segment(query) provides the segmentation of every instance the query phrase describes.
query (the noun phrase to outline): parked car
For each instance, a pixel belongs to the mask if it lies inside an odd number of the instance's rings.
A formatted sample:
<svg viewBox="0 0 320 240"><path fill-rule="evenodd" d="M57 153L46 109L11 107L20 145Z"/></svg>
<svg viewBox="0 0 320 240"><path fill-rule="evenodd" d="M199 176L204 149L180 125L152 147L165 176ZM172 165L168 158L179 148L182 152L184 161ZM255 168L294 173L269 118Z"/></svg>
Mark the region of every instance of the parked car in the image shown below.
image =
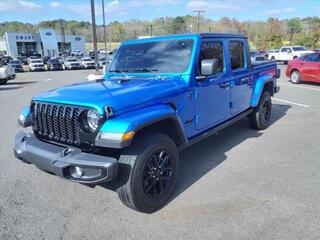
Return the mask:
<svg viewBox="0 0 320 240"><path fill-rule="evenodd" d="M0 63L3 65L8 64L10 60L12 60L14 59L10 56L4 55L6 56L1 56Z"/></svg>
<svg viewBox="0 0 320 240"><path fill-rule="evenodd" d="M277 55L278 57L279 49L270 49L272 50L268 50L268 59L273 60L277 59L276 58Z"/></svg>
<svg viewBox="0 0 320 240"><path fill-rule="evenodd" d="M302 46L285 46L280 49L278 53L276 53L276 52L269 55L271 60L280 61L284 62L286 64L291 60L302 56L314 52L312 51L311 51Z"/></svg>
<svg viewBox="0 0 320 240"><path fill-rule="evenodd" d="M18 56L17 59L21 61L20 62L24 65L28 65L27 57L25 56Z"/></svg>
<svg viewBox="0 0 320 240"><path fill-rule="evenodd" d="M42 60L43 59L29 59L29 65L30 71L45 71L45 66Z"/></svg>
<svg viewBox="0 0 320 240"><path fill-rule="evenodd" d="M241 119L249 118L253 129L265 129L269 126L272 107L271 97L279 90L276 79L280 74L275 62L261 63L257 66L244 56L249 55L247 36L237 34L203 33L158 37L124 42L117 51L104 80L92 81L69 86L43 93L33 98L30 104L21 112L18 121L22 127L32 127L33 133L19 132L16 136L14 150L15 156L23 162L34 164L42 170L72 181L92 185L114 180L116 190L120 199L126 206L142 212L152 212L163 206L173 193L178 178L179 166L179 151L218 132Z"/></svg>
<svg viewBox="0 0 320 240"><path fill-rule="evenodd" d="M11 80L15 78L16 76L15 72L13 68L6 65L4 65L0 64L0 85L2 85L6 84L8 80Z"/></svg>
<svg viewBox="0 0 320 240"><path fill-rule="evenodd" d="M104 58L100 58L98 61L98 66L100 69L104 67L103 66L106 64L106 59Z"/></svg>
<svg viewBox="0 0 320 240"><path fill-rule="evenodd" d="M24 71L23 66L20 60L16 59L12 59L14 60L10 60L8 64L8 66L13 68L15 71L16 72L22 72Z"/></svg>
<svg viewBox="0 0 320 240"><path fill-rule="evenodd" d="M43 63L46 64L47 64L47 63L49 60L50 59L53 57L46 56L44 57L43 58Z"/></svg>
<svg viewBox="0 0 320 240"><path fill-rule="evenodd" d="M315 82L320 83L320 53L316 51L316 53L309 54L293 60L289 61L289 62L286 69L286 76L290 78L292 83L293 83L297 84L303 82L301 81L311 82Z"/></svg>
<svg viewBox="0 0 320 240"><path fill-rule="evenodd" d="M81 67L78 61L76 60L78 59L72 58L67 58L64 62L65 69L80 69Z"/></svg>
<svg viewBox="0 0 320 240"><path fill-rule="evenodd" d="M266 58L264 59L268 59L269 54L268 51L262 50L257 50L257 53L260 55L264 56Z"/></svg>
<svg viewBox="0 0 320 240"><path fill-rule="evenodd" d="M79 58L83 57L83 53L79 50L76 50L72 52L71 53L70 55L73 57L75 57Z"/></svg>
<svg viewBox="0 0 320 240"><path fill-rule="evenodd" d="M89 57L83 57L85 58L81 58L80 62L80 66L85 69L94 69L95 67L95 62Z"/></svg>
<svg viewBox="0 0 320 240"><path fill-rule="evenodd" d="M47 69L50 70L63 70L63 65L59 59L55 58L50 58L47 63Z"/></svg>
<svg viewBox="0 0 320 240"><path fill-rule="evenodd" d="M251 61L262 61L266 60L266 58L264 54L261 54L257 51L251 51L250 53Z"/></svg>

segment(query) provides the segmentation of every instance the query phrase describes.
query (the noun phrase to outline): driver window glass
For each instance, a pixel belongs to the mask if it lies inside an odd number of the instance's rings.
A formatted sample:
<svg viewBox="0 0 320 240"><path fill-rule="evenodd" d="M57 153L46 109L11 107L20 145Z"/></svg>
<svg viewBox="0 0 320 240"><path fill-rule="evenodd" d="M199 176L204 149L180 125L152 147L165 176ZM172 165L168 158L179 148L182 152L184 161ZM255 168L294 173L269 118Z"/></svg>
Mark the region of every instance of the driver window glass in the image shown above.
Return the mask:
<svg viewBox="0 0 320 240"><path fill-rule="evenodd" d="M287 48L283 48L282 47L281 52L287 52Z"/></svg>
<svg viewBox="0 0 320 240"><path fill-rule="evenodd" d="M229 44L230 59L231 67L232 70L240 69L245 67L245 62L244 49L244 45L242 41L230 41Z"/></svg>
<svg viewBox="0 0 320 240"><path fill-rule="evenodd" d="M319 54L312 54L305 56L303 59L303 61L312 62L317 62Z"/></svg>
<svg viewBox="0 0 320 240"><path fill-rule="evenodd" d="M224 66L223 51L223 47L221 42L203 42L201 45L199 60L198 69L198 75L201 75L200 71L201 67L201 62L202 60L211 59L217 59L218 61L218 68L217 73L219 73L223 72Z"/></svg>

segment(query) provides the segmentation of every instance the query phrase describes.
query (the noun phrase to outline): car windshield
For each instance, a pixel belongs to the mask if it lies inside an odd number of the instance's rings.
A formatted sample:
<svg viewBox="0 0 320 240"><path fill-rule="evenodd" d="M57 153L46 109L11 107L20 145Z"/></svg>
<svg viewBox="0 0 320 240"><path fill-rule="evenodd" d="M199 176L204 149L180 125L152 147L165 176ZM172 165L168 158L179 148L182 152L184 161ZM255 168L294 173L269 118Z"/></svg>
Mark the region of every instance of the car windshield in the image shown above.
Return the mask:
<svg viewBox="0 0 320 240"><path fill-rule="evenodd" d="M181 40L170 40L149 42L124 45L119 48L113 60L110 68L110 72L150 72L149 70L155 71L158 73L174 73L185 72L189 65L193 48L194 42L192 39L185 39Z"/></svg>
<svg viewBox="0 0 320 240"><path fill-rule="evenodd" d="M68 59L67 62L77 62L76 59Z"/></svg>
<svg viewBox="0 0 320 240"><path fill-rule="evenodd" d="M82 61L91 61L93 60L89 58L86 58L82 59Z"/></svg>
<svg viewBox="0 0 320 240"><path fill-rule="evenodd" d="M52 63L59 63L61 62L57 59L51 59L47 62Z"/></svg>
<svg viewBox="0 0 320 240"><path fill-rule="evenodd" d="M33 60L30 62L35 63L42 63L42 61L40 60Z"/></svg>
<svg viewBox="0 0 320 240"><path fill-rule="evenodd" d="M300 46L298 47L293 47L291 48L295 51L306 51L308 50L304 47Z"/></svg>
<svg viewBox="0 0 320 240"><path fill-rule="evenodd" d="M20 64L22 63L18 60L11 60L10 59L9 64Z"/></svg>

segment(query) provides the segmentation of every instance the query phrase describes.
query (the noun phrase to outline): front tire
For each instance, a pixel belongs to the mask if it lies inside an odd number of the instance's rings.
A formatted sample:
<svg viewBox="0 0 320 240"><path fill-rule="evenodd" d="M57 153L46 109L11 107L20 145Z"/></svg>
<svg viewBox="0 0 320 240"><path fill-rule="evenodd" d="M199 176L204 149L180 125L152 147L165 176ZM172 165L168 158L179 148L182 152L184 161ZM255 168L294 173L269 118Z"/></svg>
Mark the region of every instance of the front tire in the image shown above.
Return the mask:
<svg viewBox="0 0 320 240"><path fill-rule="evenodd" d="M164 134L154 132L139 136L121 155L119 161L119 176L117 180L117 188L116 190L121 201L127 206L137 211L148 213L150 213L160 208L167 202L174 190L178 175L179 163L177 147L170 137Z"/></svg>
<svg viewBox="0 0 320 240"><path fill-rule="evenodd" d="M272 105L271 97L269 92L268 91L264 91L261 96L258 106L254 108L254 110L249 116L251 126L255 129L260 130L266 129L269 125L271 115Z"/></svg>
<svg viewBox="0 0 320 240"><path fill-rule="evenodd" d="M290 76L291 82L295 84L299 84L301 82L301 78L300 73L298 70L294 70L294 72L293 70Z"/></svg>

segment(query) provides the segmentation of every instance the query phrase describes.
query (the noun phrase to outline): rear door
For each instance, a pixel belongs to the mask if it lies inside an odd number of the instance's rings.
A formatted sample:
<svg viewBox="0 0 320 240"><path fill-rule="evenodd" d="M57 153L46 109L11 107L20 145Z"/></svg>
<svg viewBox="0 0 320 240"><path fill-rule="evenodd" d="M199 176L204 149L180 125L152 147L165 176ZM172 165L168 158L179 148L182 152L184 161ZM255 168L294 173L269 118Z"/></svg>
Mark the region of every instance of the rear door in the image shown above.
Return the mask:
<svg viewBox="0 0 320 240"><path fill-rule="evenodd" d="M302 61L300 61L301 77L303 80L307 81L311 81L320 82L320 54L318 53L314 53L304 57Z"/></svg>
<svg viewBox="0 0 320 240"><path fill-rule="evenodd" d="M250 58L246 55L249 52L247 43L245 39L236 39L234 40L229 40L228 43L229 52L228 50L229 70L229 77L231 85L231 114L234 115L239 113L249 108L252 94L252 83Z"/></svg>
<svg viewBox="0 0 320 240"><path fill-rule="evenodd" d="M281 48L281 49L279 53L279 60L282 61L288 61L290 59L291 49L286 47L285 47Z"/></svg>
<svg viewBox="0 0 320 240"><path fill-rule="evenodd" d="M226 50L224 41L220 40L208 40L202 40L197 67L197 75L201 77L200 69L202 60L207 59L218 59L218 70L216 74L208 77L203 80L196 80L195 93L195 98L196 126L197 130L204 130L212 126L222 122L230 118L230 108L229 104L230 98L230 82L227 78L226 70L225 53Z"/></svg>

